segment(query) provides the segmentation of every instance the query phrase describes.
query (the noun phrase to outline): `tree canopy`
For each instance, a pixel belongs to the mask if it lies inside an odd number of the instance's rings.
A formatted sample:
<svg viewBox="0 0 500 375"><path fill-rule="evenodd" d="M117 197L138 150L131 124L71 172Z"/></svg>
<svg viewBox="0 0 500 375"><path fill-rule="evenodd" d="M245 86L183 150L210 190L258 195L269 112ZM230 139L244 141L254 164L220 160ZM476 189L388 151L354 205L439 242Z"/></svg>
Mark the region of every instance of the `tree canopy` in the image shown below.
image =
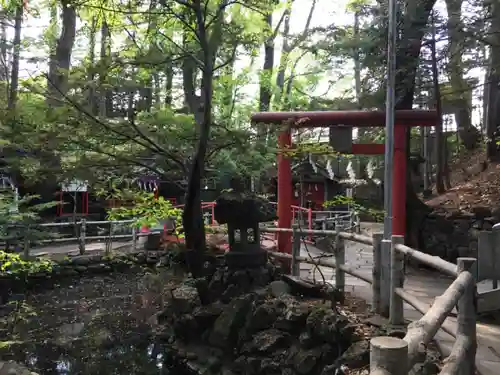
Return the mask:
<svg viewBox="0 0 500 375"><path fill-rule="evenodd" d="M63 0L3 0L0 9L0 119L1 143L6 167L28 179L48 179L62 181L76 178L98 183L117 177L131 179L142 174L155 174L166 180L182 184L186 190L184 224L188 248L204 247L203 225L200 207L200 187L204 176L257 178L273 165L276 154L275 129L251 126L249 119L252 111L348 109L384 109L387 26L386 5L381 1L350 0L340 4L324 0L89 0L85 1ZM455 122L462 147L472 151L485 141L490 159L497 157L498 84L500 7L498 3L472 0L401 0L398 5L397 108L438 108L443 119ZM446 158L438 152L435 186L442 192ZM379 142L383 135L380 129L358 131L358 138ZM300 133L301 140L314 139L319 134L309 131ZM443 141L441 125L434 130L438 144ZM413 144L421 144L420 133L412 132ZM325 160L332 157L332 153L325 153Z"/></svg>

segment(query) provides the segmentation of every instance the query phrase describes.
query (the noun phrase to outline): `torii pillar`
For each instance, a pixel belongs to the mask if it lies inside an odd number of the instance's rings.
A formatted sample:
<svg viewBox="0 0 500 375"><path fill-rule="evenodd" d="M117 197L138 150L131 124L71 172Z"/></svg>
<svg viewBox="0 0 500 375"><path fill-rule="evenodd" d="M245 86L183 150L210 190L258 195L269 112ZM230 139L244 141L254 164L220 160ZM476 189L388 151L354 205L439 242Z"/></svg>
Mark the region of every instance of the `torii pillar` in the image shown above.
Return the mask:
<svg viewBox="0 0 500 375"><path fill-rule="evenodd" d="M339 135L345 130L352 131L352 127L385 127L385 112L381 111L321 111L319 112L264 112L256 113L251 116L252 124L276 125L291 124L279 132L278 139L279 150L292 147L292 128L337 127ZM407 128L421 126L436 126L438 122L438 115L436 111L422 110L400 110L395 112L394 146L393 182L392 206L393 213L392 235L405 235L406 229L406 167L407 161L406 148ZM283 228L291 228L292 220L292 213L291 206L293 191L291 166L290 159L279 152L277 157L278 169L278 227ZM385 144L352 144L352 137L334 149L342 153L372 155L384 154ZM282 252L291 253L291 233L278 233L278 250Z"/></svg>

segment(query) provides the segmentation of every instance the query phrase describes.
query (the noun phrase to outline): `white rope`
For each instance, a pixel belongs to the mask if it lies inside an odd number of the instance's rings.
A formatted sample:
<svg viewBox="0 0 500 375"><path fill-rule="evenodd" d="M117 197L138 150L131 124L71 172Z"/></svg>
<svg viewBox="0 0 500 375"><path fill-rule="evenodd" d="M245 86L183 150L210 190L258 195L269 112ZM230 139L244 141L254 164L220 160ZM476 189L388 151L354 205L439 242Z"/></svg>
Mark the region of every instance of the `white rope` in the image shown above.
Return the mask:
<svg viewBox="0 0 500 375"><path fill-rule="evenodd" d="M326 169L330 179L333 180L335 178L335 174L333 170L332 164L330 159L328 159L326 167Z"/></svg>
<svg viewBox="0 0 500 375"><path fill-rule="evenodd" d="M311 165L315 173L318 173L318 169L316 164L313 160L312 158L312 154L310 152L308 156L308 157L310 165Z"/></svg>

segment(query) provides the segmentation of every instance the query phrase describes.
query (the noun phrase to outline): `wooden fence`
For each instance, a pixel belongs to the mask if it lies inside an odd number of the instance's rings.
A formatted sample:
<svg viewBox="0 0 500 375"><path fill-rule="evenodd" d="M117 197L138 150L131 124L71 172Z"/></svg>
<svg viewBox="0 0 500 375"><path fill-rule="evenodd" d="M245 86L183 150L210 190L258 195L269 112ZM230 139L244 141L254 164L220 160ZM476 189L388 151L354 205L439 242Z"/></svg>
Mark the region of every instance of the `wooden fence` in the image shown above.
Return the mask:
<svg viewBox="0 0 500 375"><path fill-rule="evenodd" d="M33 245L51 244L58 243L77 243L80 254L84 254L86 245L90 242L103 241L106 243L105 251L109 253L113 241L131 240L134 248L136 248L138 238L142 236L147 236L148 233L140 233L137 228L131 225L135 220L97 221L91 221L82 219L75 222L60 222L33 224L32 228L26 228L24 235L17 242L22 246L23 252L23 256L27 259L30 255L30 251ZM58 233L50 233L50 228L66 228L71 228L73 234L65 236ZM100 235L88 235L88 228L91 226L97 226L107 233ZM45 232L42 238L34 238L31 234L34 228ZM115 233L120 226L123 234Z"/></svg>
<svg viewBox="0 0 500 375"><path fill-rule="evenodd" d="M475 375L475 358L477 345L476 328L476 258L458 258L456 265L437 257L426 254L404 245L402 236L393 236L391 240L382 240L382 234L374 234L372 238L357 234L338 231L318 230L300 230L296 226L293 229L267 228L262 232L293 232L292 254L270 252L271 256L283 259L290 259L292 263L292 275L299 276L301 262L335 269L335 286L343 292L345 288L345 275L349 274L371 284L373 296L372 304L376 313L388 317L391 325L401 325L405 324L403 302L407 303L423 314L421 319L412 323L408 327L406 336L402 339L394 337L376 337L371 340L370 375L407 375L414 365L420 361L427 345L431 342L440 328L456 338L452 351L439 375ZM404 270L405 257L411 258L455 278L449 288L429 306L404 290L405 275ZM345 240L373 246L374 263L372 275L368 277L345 263ZM331 236L334 243L334 260L326 259L316 259L300 256L301 237L312 235ZM456 330L445 321L456 305L458 312Z"/></svg>

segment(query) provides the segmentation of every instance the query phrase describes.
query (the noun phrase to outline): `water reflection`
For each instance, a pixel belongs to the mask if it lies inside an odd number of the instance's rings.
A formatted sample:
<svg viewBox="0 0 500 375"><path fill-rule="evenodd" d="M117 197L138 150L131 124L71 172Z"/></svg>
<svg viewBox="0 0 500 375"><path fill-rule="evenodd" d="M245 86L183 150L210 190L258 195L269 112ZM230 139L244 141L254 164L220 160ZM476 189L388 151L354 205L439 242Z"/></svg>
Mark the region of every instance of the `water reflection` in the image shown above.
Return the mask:
<svg viewBox="0 0 500 375"><path fill-rule="evenodd" d="M117 374L186 375L192 375L186 369L175 365L166 353L164 347L160 344L151 342L146 339L141 340L135 339L128 342L118 343L101 347L84 347L78 342L73 343L66 348L46 342L16 345L2 350L1 355L2 359L7 360L11 359L23 364L43 375L112 375Z"/></svg>
<svg viewBox="0 0 500 375"><path fill-rule="evenodd" d="M15 306L0 307L0 343L0 359L5 360L13 360L23 364L42 375L111 375L115 374L144 375L192 375L184 369L174 366L165 348L153 340L152 332L158 328L155 320L150 318L163 308L163 298L169 289L165 287L165 280L174 280L168 275L154 275L139 273L105 275L79 278L41 292L24 295Z"/></svg>

